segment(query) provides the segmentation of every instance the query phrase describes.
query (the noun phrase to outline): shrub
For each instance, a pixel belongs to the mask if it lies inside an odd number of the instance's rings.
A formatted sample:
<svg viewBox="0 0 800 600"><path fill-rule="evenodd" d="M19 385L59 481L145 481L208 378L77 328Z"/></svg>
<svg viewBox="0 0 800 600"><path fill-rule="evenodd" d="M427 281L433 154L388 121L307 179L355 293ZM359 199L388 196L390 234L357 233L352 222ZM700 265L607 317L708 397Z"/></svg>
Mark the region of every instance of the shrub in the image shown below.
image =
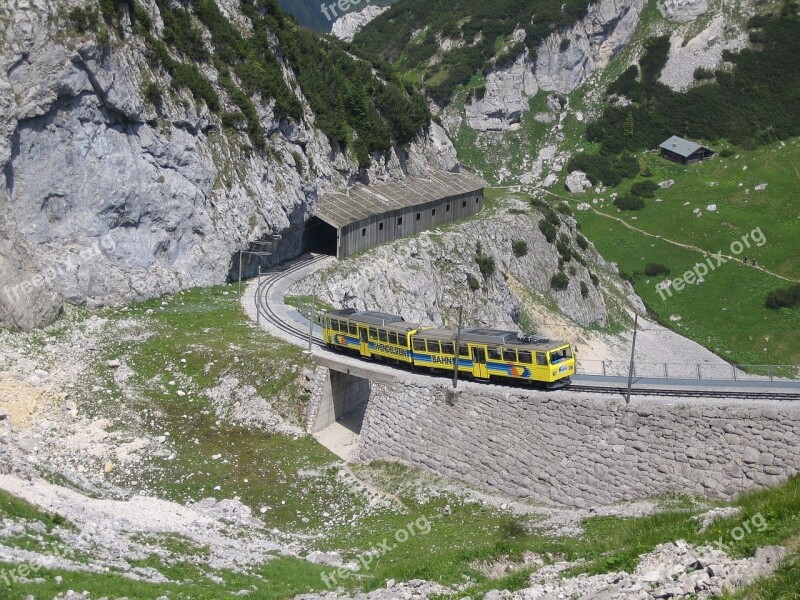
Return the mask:
<svg viewBox="0 0 800 600"><path fill-rule="evenodd" d="M556 244L556 248L559 254L564 261L564 262L568 262L572 259L571 245L569 237L565 234L561 234Z"/></svg>
<svg viewBox="0 0 800 600"><path fill-rule="evenodd" d="M514 255L518 258L525 256L528 252L528 248L527 243L523 240L514 240L512 243L512 251Z"/></svg>
<svg viewBox="0 0 800 600"><path fill-rule="evenodd" d="M621 196L615 199L613 203L616 207L622 210L632 211L639 210L644 207L644 201L641 197L628 195L626 196Z"/></svg>
<svg viewBox="0 0 800 600"><path fill-rule="evenodd" d="M727 158L735 155L735 151L733 149L729 148L724 148L719 152L719 156L723 158Z"/></svg>
<svg viewBox="0 0 800 600"><path fill-rule="evenodd" d="M593 273L589 273L589 274L590 279L592 283L596 288L599 284L599 278Z"/></svg>
<svg viewBox="0 0 800 600"><path fill-rule="evenodd" d="M291 154L295 163L295 167L298 173L302 177L305 171L304 166L303 159L300 153L293 150Z"/></svg>
<svg viewBox="0 0 800 600"><path fill-rule="evenodd" d="M644 271L645 275L652 277L670 274L670 269L666 266L662 264L653 262L650 262L646 264Z"/></svg>
<svg viewBox="0 0 800 600"><path fill-rule="evenodd" d="M583 250L587 250L588 246L588 240L581 234L577 234L576 238L576 242L581 249Z"/></svg>
<svg viewBox="0 0 800 600"><path fill-rule="evenodd" d="M573 276L577 274L577 270L575 266L573 265L571 265L568 270L569 274Z"/></svg>
<svg viewBox="0 0 800 600"><path fill-rule="evenodd" d="M484 278L487 278L494 274L496 268L494 259L490 256L481 254L476 254L475 259L480 271Z"/></svg>
<svg viewBox="0 0 800 600"><path fill-rule="evenodd" d="M580 284L580 288L581 294L583 298L587 298L589 294L589 289L587 284L583 281L581 281Z"/></svg>
<svg viewBox="0 0 800 600"><path fill-rule="evenodd" d="M71 24L78 33L82 34L88 31L97 31L99 21L99 17L96 11L92 10L87 10L81 7L77 7L68 12L68 18Z"/></svg>
<svg viewBox="0 0 800 600"><path fill-rule="evenodd" d="M713 70L702 67L697 67L693 74L694 79L700 81L713 79L715 75Z"/></svg>
<svg viewBox="0 0 800 600"><path fill-rule="evenodd" d="M639 181L633 184L630 191L631 195L643 198L653 198L656 192L659 188L658 184L650 180L645 180L643 181Z"/></svg>
<svg viewBox="0 0 800 600"><path fill-rule="evenodd" d="M162 90L155 82L149 81L145 87L144 92L144 99L149 103L156 107L160 107L162 103Z"/></svg>
<svg viewBox="0 0 800 600"><path fill-rule="evenodd" d="M547 220L543 219L544 220L539 221L538 226L541 232L545 237L548 243L552 243L556 240L557 230L555 226Z"/></svg>
<svg viewBox="0 0 800 600"><path fill-rule="evenodd" d="M468 274L467 282L470 290L474 292L480 289L480 284L477 278L470 274L469 276Z"/></svg>
<svg viewBox="0 0 800 600"><path fill-rule="evenodd" d="M569 278L563 271L559 271L559 272L552 276L550 284L552 289L559 290L563 290L567 289L569 282Z"/></svg>
<svg viewBox="0 0 800 600"><path fill-rule="evenodd" d="M799 284L771 291L766 295L765 306L770 309L776 310L782 308L792 308L800 305L800 284Z"/></svg>
<svg viewBox="0 0 800 600"><path fill-rule="evenodd" d="M573 211L570 206L565 202L563 202L558 205L557 210L561 213L568 216L572 216L574 214Z"/></svg>

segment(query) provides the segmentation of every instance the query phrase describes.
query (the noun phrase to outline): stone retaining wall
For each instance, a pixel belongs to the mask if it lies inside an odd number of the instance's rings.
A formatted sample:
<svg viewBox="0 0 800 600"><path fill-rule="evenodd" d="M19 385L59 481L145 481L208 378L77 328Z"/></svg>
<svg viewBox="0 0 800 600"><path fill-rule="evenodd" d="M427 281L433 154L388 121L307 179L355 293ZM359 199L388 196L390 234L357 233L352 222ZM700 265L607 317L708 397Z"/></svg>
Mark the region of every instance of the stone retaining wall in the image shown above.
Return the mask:
<svg viewBox="0 0 800 600"><path fill-rule="evenodd" d="M634 397L629 407L620 396L596 396L565 391L548 393L463 382L454 406L448 403L447 385L438 382L432 386L412 379L412 383L374 384L362 427L359 460L398 458L417 466L494 491L550 503L583 506L611 503L673 492L727 498L750 488L778 484L800 469L800 405L786 403Z"/></svg>

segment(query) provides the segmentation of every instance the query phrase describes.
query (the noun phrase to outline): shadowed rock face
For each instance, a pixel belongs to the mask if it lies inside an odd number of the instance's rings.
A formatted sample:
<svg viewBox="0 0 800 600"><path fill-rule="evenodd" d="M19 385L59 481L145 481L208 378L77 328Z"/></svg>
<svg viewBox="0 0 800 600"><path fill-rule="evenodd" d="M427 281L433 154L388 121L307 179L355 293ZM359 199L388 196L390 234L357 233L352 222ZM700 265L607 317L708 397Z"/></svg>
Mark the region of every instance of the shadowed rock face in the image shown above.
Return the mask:
<svg viewBox="0 0 800 600"><path fill-rule="evenodd" d="M355 161L330 145L326 136L313 127L314 116L300 95L306 110L301 124L274 119L273 101L257 105L263 127L269 134L269 153L247 152L243 134L232 134L221 128L218 119L184 90L170 91L170 78L148 68L142 41L128 31L124 40L112 40L111 48L101 48L91 33L70 39L66 19L57 2L41 1L16 7L0 20L0 169L4 175L0 193L0 324L27 329L54 320L65 301L93 306L142 299L192 286L222 283L229 277L237 250L274 232L283 234L273 259L290 257L300 253L302 224L313 214L319 189L343 186L355 180L382 180L423 173L428 168L454 169L456 153L443 130L435 124L405 148L394 148L388 158L376 155L371 168L360 171ZM159 109L144 100L143 89L151 81L164 91ZM157 35L163 26L155 4L145 3ZM233 21L243 20L234 7L222 6ZM211 82L218 77L211 67L204 67ZM283 69L288 82L294 84L290 68Z"/></svg>
<svg viewBox="0 0 800 600"><path fill-rule="evenodd" d="M491 72L487 77L484 98L473 100L466 108L467 121L472 128L479 130L507 130L519 123L522 113L528 109L528 100L540 90L564 93L570 92L582 84L598 69L605 67L616 54L628 43L639 21L639 16L645 4L644 0L602 0L589 8L587 16L566 31L553 33L537 48L534 61L526 51L509 67ZM524 39L524 32L520 30L515 33L515 39Z"/></svg>

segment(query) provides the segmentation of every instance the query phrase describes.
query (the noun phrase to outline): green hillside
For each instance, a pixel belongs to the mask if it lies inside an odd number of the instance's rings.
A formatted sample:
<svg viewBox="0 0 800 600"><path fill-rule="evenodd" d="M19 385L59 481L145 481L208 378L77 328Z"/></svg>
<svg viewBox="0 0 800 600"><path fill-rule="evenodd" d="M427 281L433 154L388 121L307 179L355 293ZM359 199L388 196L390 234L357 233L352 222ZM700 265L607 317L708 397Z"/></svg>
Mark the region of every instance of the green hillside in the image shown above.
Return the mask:
<svg viewBox="0 0 800 600"><path fill-rule="evenodd" d="M481 72L488 67L512 61L527 48L534 48L554 30L567 27L583 16L593 0L499 0L495 3L476 0L399 0L392 9L375 19L358 34L354 41L354 50L363 55L379 57L421 78L427 94L440 104L447 104L457 86L466 84L472 76ZM439 50L437 38L454 40L457 44L429 66L429 62ZM510 43L510 36L517 27L524 27L527 37L524 43Z"/></svg>
<svg viewBox="0 0 800 600"><path fill-rule="evenodd" d="M332 26L337 17L347 13L362 10L367 4L382 6L390 5L397 0L350 0L348 8L342 12L337 3L333 3L335 11L330 8L331 0L323 4L328 8L327 13L321 9L322 0L278 0L283 11L294 16L301 25L314 31L326 33L331 31Z"/></svg>
<svg viewBox="0 0 800 600"><path fill-rule="evenodd" d="M800 186L800 142L797 138L748 151L736 150L733 155L686 167L649 153L641 163L653 176L625 183L602 194L589 193L571 197L573 207L582 202L591 202L592 210L575 212L584 234L591 239L606 259L617 262L655 318L731 361L741 364L800 364L800 342L795 334L800 326L800 312L795 308L770 309L765 306L766 293L800 282L800 254L796 240L800 225L800 206L796 194ZM643 181L659 182L672 179L674 186L656 191L653 198L645 198L643 210L620 211L611 203L611 193L627 194L632 186ZM702 283L691 282L682 289L659 293L655 286L667 278L674 280L702 264L710 265ZM668 267L667 275L648 276L645 271L649 262ZM721 252L724 264L711 256Z"/></svg>

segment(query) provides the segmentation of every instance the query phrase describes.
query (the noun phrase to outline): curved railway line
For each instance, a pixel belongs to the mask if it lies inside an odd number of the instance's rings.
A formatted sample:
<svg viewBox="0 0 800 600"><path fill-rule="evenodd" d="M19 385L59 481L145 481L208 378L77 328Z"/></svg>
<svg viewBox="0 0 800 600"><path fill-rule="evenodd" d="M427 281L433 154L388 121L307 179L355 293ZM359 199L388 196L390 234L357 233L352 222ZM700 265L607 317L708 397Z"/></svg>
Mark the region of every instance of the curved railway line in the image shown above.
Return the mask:
<svg viewBox="0 0 800 600"><path fill-rule="evenodd" d="M299 343L306 344L308 340L308 328L296 326L289 323L271 307L268 301L269 292L284 278L310 265L327 258L324 254L297 261L279 271L271 271L264 276L256 289L255 297L256 309L271 325L297 339ZM723 398L749 400L800 401L800 392L734 391L727 389L714 389L707 386L702 388L685 386L681 389L659 388L649 387L645 388L637 387L632 388L631 395L641 395L690 398ZM596 393L625 396L627 388L614 385L605 386L593 385L584 385L573 383L568 387L569 391L583 393ZM312 346L322 349L326 348L322 338L312 335ZM727 388L742 387L741 382L729 381Z"/></svg>

